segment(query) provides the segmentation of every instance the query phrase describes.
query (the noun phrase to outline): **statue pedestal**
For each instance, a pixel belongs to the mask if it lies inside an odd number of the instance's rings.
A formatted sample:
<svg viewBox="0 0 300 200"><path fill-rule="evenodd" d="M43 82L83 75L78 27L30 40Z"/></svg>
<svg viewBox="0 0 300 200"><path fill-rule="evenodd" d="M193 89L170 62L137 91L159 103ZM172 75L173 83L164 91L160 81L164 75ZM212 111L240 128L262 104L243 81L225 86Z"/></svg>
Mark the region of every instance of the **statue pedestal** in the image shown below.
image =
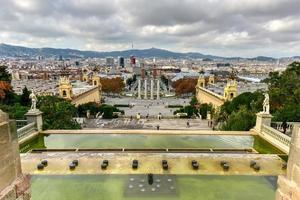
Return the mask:
<svg viewBox="0 0 300 200"><path fill-rule="evenodd" d="M262 113L255 114L257 115L256 122L255 130L256 130L260 133L262 128L262 124L263 125L271 126L271 120L273 116L270 114L265 113L261 112Z"/></svg>
<svg viewBox="0 0 300 200"><path fill-rule="evenodd" d="M42 131L43 120L42 119L42 112L38 109L32 109L34 110L29 110L25 115L27 119L27 122L30 123L35 122L37 127L38 132L39 131Z"/></svg>

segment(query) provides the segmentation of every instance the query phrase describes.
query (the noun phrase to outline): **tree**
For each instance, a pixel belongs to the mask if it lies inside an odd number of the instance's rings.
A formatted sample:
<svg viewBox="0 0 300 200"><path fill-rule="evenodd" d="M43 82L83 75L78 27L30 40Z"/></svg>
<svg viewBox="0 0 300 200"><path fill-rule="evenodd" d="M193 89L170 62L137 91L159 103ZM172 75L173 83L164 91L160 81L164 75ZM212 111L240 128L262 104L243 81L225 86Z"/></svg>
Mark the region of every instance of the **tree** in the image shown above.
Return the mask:
<svg viewBox="0 0 300 200"><path fill-rule="evenodd" d="M216 116L215 115L215 120L218 122L225 123L233 112L237 112L243 107L249 111L247 112L256 113L262 110L262 104L264 97L262 93L263 92L257 91L253 93L249 92L248 92L241 94L236 97L231 101L226 102L221 106L220 110ZM242 120L249 120L246 118Z"/></svg>
<svg viewBox="0 0 300 200"><path fill-rule="evenodd" d="M279 109L273 114L274 116L273 120L275 121L284 122L282 121L293 122L300 122L300 105L298 104L290 104L292 105L287 105Z"/></svg>
<svg viewBox="0 0 300 200"><path fill-rule="evenodd" d="M23 106L29 106L31 103L31 101L29 97L30 96L30 92L27 88L26 85L23 89L22 94L20 98L20 104Z"/></svg>
<svg viewBox="0 0 300 200"><path fill-rule="evenodd" d="M77 110L75 106L71 104L71 102L61 98L54 96L43 96L38 98L38 107L43 113L43 129L79 129L81 128L79 124L72 118L77 116Z"/></svg>
<svg viewBox="0 0 300 200"><path fill-rule="evenodd" d="M270 77L264 81L269 84L269 93L270 97L271 111L274 115L274 120L300 121L299 113L300 95L300 62L292 62L285 71L280 74L277 72L270 73Z"/></svg>
<svg viewBox="0 0 300 200"><path fill-rule="evenodd" d="M111 119L115 116L113 116L113 112L119 112L124 113L124 111L120 110L114 106L104 104L100 105L96 103L89 103L85 104L78 106L78 113L80 117L86 117L86 114L89 109L91 115L95 116L99 113L103 114L103 118L106 119Z"/></svg>
<svg viewBox="0 0 300 200"><path fill-rule="evenodd" d="M102 91L108 93L116 93L116 94L120 93L124 90L125 86L124 82L120 77L116 77L116 78L109 79L103 78L101 80L102 87Z"/></svg>
<svg viewBox="0 0 300 200"><path fill-rule="evenodd" d="M190 105L194 107L198 104L198 101L196 97L197 96L193 96L190 102Z"/></svg>
<svg viewBox="0 0 300 200"><path fill-rule="evenodd" d="M256 116L253 112L249 112L249 111L246 106L242 106L238 111L234 111L234 112L230 114L226 122L222 125L221 129L227 131L247 131L251 129L255 124Z"/></svg>
<svg viewBox="0 0 300 200"><path fill-rule="evenodd" d="M25 114L28 112L29 108L30 107L20 105L20 103L15 103L17 104L11 105L0 104L0 109L9 114L10 119L14 119L21 120L25 119Z"/></svg>
<svg viewBox="0 0 300 200"><path fill-rule="evenodd" d="M241 94L233 99L232 101L228 101L223 104L220 109L218 113L215 114L214 118L218 123L223 124L220 129L227 130L234 130L247 131L251 129L255 124L255 114L262 110L262 104L264 97L262 91L257 91L252 93L248 92Z"/></svg>
<svg viewBox="0 0 300 200"><path fill-rule="evenodd" d="M11 77L9 73L7 71L7 67L5 66L0 66L0 103L3 104L14 104L16 101L15 97L17 96L13 93L13 92L11 84Z"/></svg>
<svg viewBox="0 0 300 200"><path fill-rule="evenodd" d="M191 105L186 106L175 111L172 113L175 115L178 113L187 113L187 117L190 118L196 114L197 116L198 112L198 107L197 109L198 102L197 98L195 96L191 99L190 104Z"/></svg>
<svg viewBox="0 0 300 200"><path fill-rule="evenodd" d="M197 81L197 79L180 79L173 83L172 87L176 89L175 90L176 95L180 96L181 95L189 93L195 93L196 89Z"/></svg>
<svg viewBox="0 0 300 200"><path fill-rule="evenodd" d="M213 108L212 104L208 104L204 103L206 104L201 104L200 107L200 114L202 117L202 119L207 119L207 115L209 111L212 115L213 113Z"/></svg>
<svg viewBox="0 0 300 200"><path fill-rule="evenodd" d="M82 117L86 117L86 114L89 109L91 115L96 116L99 111L100 113L100 105L96 103L92 102L84 104L78 106L77 108L79 116Z"/></svg>

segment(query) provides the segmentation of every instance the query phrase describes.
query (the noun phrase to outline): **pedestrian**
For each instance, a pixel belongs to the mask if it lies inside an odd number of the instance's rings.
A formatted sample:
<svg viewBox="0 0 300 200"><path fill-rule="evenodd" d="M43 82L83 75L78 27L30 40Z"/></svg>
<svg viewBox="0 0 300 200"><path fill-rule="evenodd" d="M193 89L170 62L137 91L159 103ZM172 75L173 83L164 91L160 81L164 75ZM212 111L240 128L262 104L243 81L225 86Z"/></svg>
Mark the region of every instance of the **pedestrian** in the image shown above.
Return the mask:
<svg viewBox="0 0 300 200"><path fill-rule="evenodd" d="M286 132L288 125L285 119L282 123L282 126L281 124L283 131L283 133L286 134Z"/></svg>
<svg viewBox="0 0 300 200"><path fill-rule="evenodd" d="M188 120L187 122L187 128L191 127L190 126L190 124Z"/></svg>

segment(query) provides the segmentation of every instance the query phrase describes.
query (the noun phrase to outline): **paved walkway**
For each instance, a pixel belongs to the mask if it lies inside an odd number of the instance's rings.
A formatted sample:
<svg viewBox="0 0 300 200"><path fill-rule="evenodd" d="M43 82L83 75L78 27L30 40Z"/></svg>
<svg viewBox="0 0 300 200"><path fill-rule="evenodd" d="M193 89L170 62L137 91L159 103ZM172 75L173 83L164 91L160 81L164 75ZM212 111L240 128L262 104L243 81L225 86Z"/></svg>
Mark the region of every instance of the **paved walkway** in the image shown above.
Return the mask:
<svg viewBox="0 0 300 200"><path fill-rule="evenodd" d="M21 155L22 169L23 173L27 174L52 175L83 174L145 174L149 173L158 174L189 174L198 175L202 174L207 175L248 175L271 176L286 174L286 170L281 169L284 162L276 155L246 154L214 154L180 153L97 153L93 152L89 153L72 153L68 152L52 153L47 153L25 154ZM37 164L41 162L44 158L48 160L48 166L42 171L37 170ZM261 171L256 171L250 167L250 161L255 160L261 168ZM79 164L74 171L69 170L69 165L74 159L78 160ZM221 161L228 161L230 168L228 171L224 171L220 164ZM106 158L109 162L108 170L102 170L100 164ZM191 160L196 160L199 164L199 170L194 170L191 165ZM139 166L137 170L132 169L132 162L135 158L139 161ZM167 160L169 166L169 170L162 170L162 160Z"/></svg>

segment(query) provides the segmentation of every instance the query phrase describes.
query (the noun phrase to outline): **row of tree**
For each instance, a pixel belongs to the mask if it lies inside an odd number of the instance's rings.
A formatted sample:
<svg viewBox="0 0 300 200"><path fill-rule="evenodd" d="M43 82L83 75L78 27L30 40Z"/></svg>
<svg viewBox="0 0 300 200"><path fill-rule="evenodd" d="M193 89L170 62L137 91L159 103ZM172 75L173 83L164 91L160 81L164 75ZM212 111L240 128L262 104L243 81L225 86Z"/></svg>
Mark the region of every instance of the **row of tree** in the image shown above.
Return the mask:
<svg viewBox="0 0 300 200"><path fill-rule="evenodd" d="M174 82L173 81L172 87L175 88L175 92L177 96L182 96L183 94L192 93L194 94L196 90L197 80L198 79L193 79L188 78L184 79L180 79Z"/></svg>
<svg viewBox="0 0 300 200"><path fill-rule="evenodd" d="M109 93L117 94L121 93L124 90L125 86L125 84L121 77L117 77L115 78L110 79L106 78L102 78L101 81L102 88L102 92Z"/></svg>
<svg viewBox="0 0 300 200"><path fill-rule="evenodd" d="M81 105L78 106L78 113L79 117L86 117L88 111L91 113L89 114L95 117L99 114L103 114L102 118L103 117L105 119L111 119L116 116L113 115L114 112L119 112L123 114L124 114L124 111L120 110L116 107L111 105L104 104L100 105L96 103L90 102L92 103L89 103Z"/></svg>

